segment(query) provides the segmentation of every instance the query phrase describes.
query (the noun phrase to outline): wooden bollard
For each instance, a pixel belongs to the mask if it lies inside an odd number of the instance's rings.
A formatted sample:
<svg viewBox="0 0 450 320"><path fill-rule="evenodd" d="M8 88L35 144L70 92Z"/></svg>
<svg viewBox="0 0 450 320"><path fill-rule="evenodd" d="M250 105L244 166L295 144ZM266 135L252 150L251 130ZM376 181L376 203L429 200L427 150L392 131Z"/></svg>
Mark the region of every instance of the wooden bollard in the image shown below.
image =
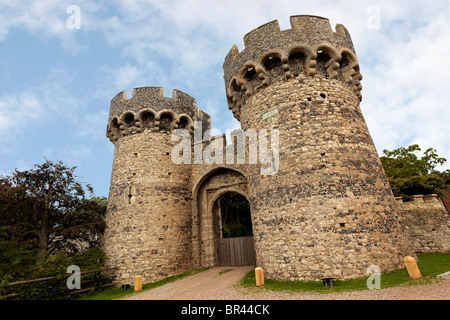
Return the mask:
<svg viewBox="0 0 450 320"><path fill-rule="evenodd" d="M420 271L416 262L414 258L410 256L408 256L404 258L404 261L410 277L413 279L418 279L422 277Z"/></svg>
<svg viewBox="0 0 450 320"><path fill-rule="evenodd" d="M142 276L138 275L139 276L135 276L135 280L134 291L141 291L142 289Z"/></svg>
<svg viewBox="0 0 450 320"><path fill-rule="evenodd" d="M264 273L262 268L258 267L255 270L256 286L259 287L263 285L264 285Z"/></svg>

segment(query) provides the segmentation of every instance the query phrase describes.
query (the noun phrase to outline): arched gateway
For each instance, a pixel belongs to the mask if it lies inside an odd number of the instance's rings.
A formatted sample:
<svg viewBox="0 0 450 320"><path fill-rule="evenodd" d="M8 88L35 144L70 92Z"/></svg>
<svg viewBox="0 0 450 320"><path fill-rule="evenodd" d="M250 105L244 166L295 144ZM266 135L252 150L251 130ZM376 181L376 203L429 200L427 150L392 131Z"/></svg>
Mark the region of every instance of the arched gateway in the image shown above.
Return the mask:
<svg viewBox="0 0 450 320"><path fill-rule="evenodd" d="M211 266L219 264L226 265L254 265L256 261L253 240L253 236L239 237L233 237L225 240L222 230L221 205L221 198L228 193L235 193L244 197L248 200L248 182L246 177L243 172L225 167L217 167L203 175L195 186L193 192L193 249L194 258L200 266Z"/></svg>
<svg viewBox="0 0 450 320"><path fill-rule="evenodd" d="M175 89L171 97L164 97L162 87L135 87L131 98L124 91L112 99L106 134L115 146L103 248L121 283L131 283L136 275L142 275L144 282L151 282L200 266L212 266L220 263L221 229L219 215L222 196L232 192L245 196L250 205L256 264L264 269L265 278L289 281L319 281L323 278L353 279L364 276L369 265L377 265L384 272L404 267L403 257L414 254L409 238L360 107L362 75L350 35L341 24L332 29L328 19L314 16L293 16L290 20L292 29L281 30L277 21L267 23L245 35L242 52L234 45L223 63L226 99L230 110L241 125L241 131L252 141L258 137L258 152L254 150L255 143L248 143L249 159L243 164L237 135L235 151L222 139L207 137L211 126L210 116L199 109L195 99ZM173 136L175 129L183 129L183 139L192 139L193 161L189 162L190 145L182 149L183 159L180 164L171 157L172 150L180 150L178 136ZM271 136L271 157L267 156L262 137L269 131L278 133ZM207 154L208 161L199 161L198 156ZM237 161L228 161L235 155Z"/></svg>

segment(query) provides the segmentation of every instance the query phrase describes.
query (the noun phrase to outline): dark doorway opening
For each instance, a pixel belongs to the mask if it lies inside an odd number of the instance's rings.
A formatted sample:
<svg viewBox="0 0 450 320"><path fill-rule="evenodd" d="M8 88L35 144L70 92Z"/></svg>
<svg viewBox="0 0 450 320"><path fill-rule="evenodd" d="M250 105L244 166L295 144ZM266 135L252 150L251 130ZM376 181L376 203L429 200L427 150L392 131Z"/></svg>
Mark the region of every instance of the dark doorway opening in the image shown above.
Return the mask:
<svg viewBox="0 0 450 320"><path fill-rule="evenodd" d="M228 192L219 198L216 202L218 209L220 224L220 234L216 239L216 265L223 266L256 265L256 255L254 245L250 207L248 200L243 196L235 192Z"/></svg>
<svg viewBox="0 0 450 320"><path fill-rule="evenodd" d="M253 236L250 208L248 200L243 196L238 193L230 192L222 196L220 199L221 226L222 238L231 238L240 237Z"/></svg>

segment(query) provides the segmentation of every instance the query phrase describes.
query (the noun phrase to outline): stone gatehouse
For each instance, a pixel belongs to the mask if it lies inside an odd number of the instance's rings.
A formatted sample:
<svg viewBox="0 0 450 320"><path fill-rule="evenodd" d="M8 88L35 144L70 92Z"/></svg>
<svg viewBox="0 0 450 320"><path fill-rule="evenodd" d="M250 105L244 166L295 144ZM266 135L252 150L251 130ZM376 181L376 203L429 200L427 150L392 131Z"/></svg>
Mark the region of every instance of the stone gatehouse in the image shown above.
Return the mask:
<svg viewBox="0 0 450 320"><path fill-rule="evenodd" d="M383 272L403 267L403 257L414 254L411 237L390 188L360 108L362 77L350 34L341 24L333 31L327 19L313 16L294 16L290 18L292 28L281 31L276 20L250 31L244 38L245 48L240 52L235 45L225 58L223 65L226 97L230 111L240 123L243 132L265 130L272 135L277 131L278 147L276 151L277 169L271 174L261 174L262 169L272 166L273 162L249 161L255 151L246 146L245 161L239 161L236 139L227 142L224 136L209 137L207 133L211 126L210 116L197 107L195 99L175 89L170 97L165 97L161 87L142 87L134 89L131 98L123 91L112 99L106 135L115 144L104 244L109 266L114 267L121 283L132 283L136 275L142 275L145 282L150 282L197 267L217 265L217 241L220 237L220 198L231 191L243 195L250 204L253 235L252 242L256 264L265 269L265 277L282 280L319 280L325 277L348 279L364 276L368 266L377 264ZM175 164L172 152L180 143L172 134L178 129L184 129L192 139L191 162ZM208 148L215 161L197 163L194 158L195 149L205 153ZM194 139L197 130L203 140ZM269 150L275 146L269 141Z"/></svg>

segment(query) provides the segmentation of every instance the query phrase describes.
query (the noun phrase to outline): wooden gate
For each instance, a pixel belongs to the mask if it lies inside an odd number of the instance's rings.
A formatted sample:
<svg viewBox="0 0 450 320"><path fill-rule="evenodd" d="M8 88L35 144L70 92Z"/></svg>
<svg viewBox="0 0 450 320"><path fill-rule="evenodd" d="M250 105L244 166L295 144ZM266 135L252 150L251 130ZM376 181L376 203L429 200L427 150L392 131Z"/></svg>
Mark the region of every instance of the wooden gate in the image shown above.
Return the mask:
<svg viewBox="0 0 450 320"><path fill-rule="evenodd" d="M249 237L227 238L216 238L216 260L218 266L235 266L256 265L256 254L255 252L253 236L247 236Z"/></svg>

